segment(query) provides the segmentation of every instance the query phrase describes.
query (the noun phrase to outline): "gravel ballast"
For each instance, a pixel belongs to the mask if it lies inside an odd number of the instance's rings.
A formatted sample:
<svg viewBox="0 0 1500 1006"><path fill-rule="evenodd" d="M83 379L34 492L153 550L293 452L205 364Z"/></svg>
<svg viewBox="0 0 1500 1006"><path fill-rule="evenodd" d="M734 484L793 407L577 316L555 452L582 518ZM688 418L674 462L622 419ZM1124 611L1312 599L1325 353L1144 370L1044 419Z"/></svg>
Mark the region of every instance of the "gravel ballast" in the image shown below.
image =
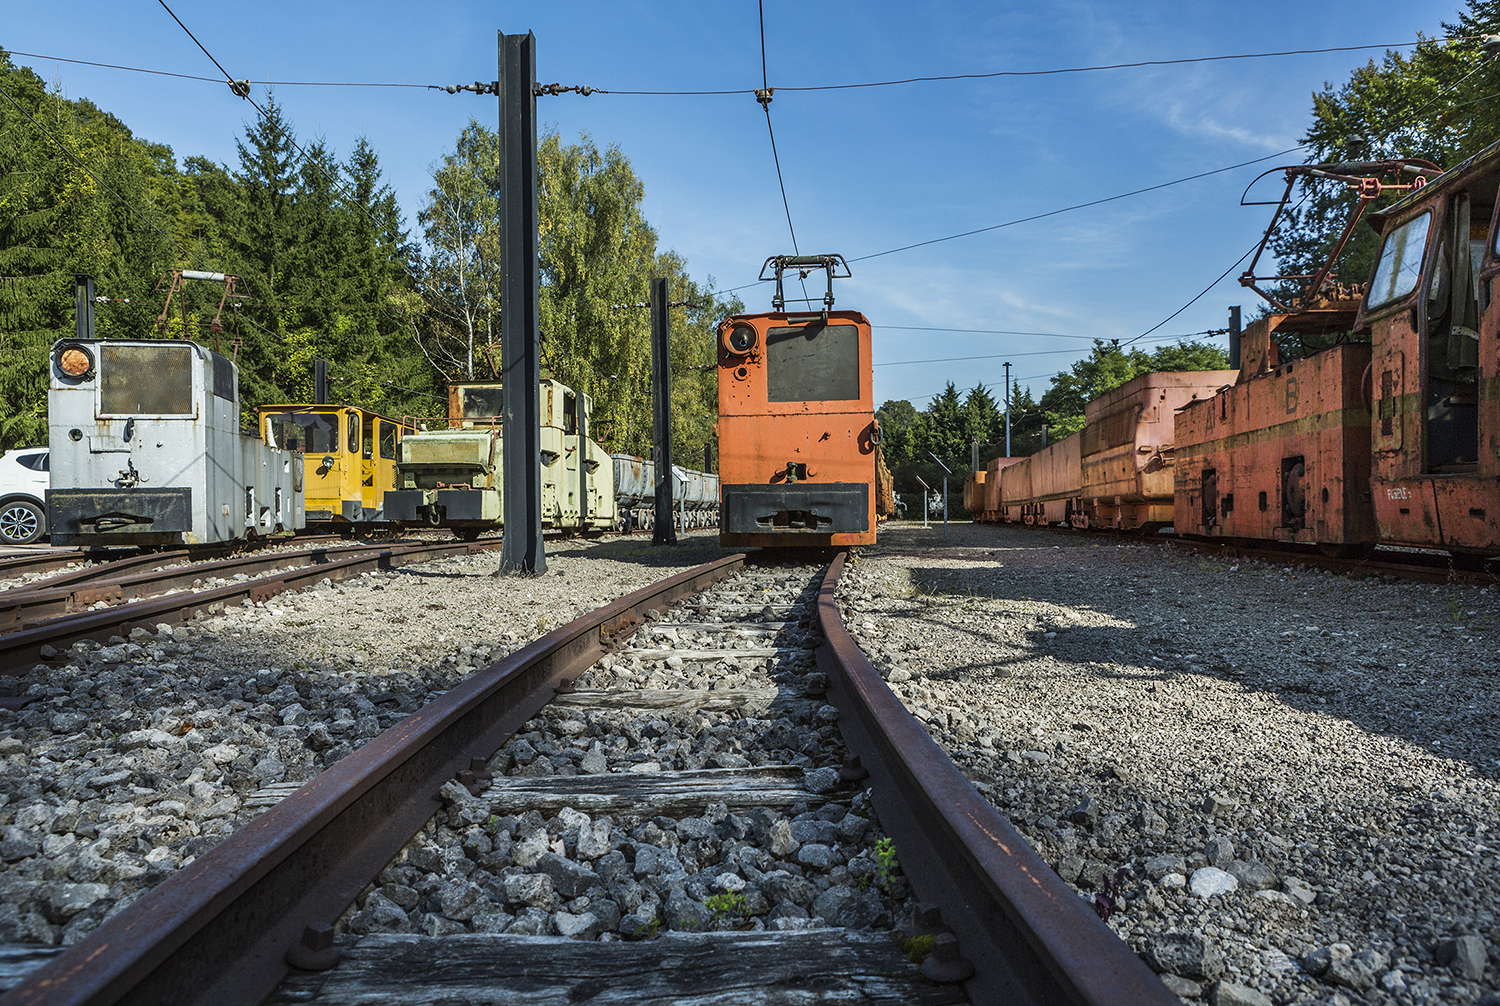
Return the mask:
<svg viewBox="0 0 1500 1006"><path fill-rule="evenodd" d="M104 646L86 642L55 655L20 679L0 679L9 693L39 697L20 711L0 710L0 941L70 945L301 782L306 781L468 674L606 601L724 554L712 532L699 532L670 549L652 549L647 537L553 544L544 576L492 578L499 551L422 563L287 594L176 627L162 626Z"/></svg>
<svg viewBox="0 0 1500 1006"><path fill-rule="evenodd" d="M1500 697L1496 653L1500 605L1493 587L1384 582L1271 563L1210 557L1165 543L955 523L948 532L889 524L843 576L839 595L849 629L891 685L981 791L1067 881L1109 913L1109 923L1185 1000L1236 1003L1500 1004L1500 784Z"/></svg>

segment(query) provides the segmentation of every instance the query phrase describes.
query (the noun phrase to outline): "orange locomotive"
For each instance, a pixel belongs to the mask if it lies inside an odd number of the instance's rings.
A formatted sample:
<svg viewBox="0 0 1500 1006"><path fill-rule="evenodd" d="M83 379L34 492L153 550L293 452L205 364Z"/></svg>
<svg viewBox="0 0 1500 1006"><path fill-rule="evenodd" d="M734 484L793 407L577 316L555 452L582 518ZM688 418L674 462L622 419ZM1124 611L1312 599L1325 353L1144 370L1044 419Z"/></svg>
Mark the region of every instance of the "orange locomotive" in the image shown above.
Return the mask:
<svg viewBox="0 0 1500 1006"><path fill-rule="evenodd" d="M772 312L731 316L719 325L719 455L721 498L721 544L728 546L842 546L874 543L876 538L879 437L873 402L870 322L857 311L833 311L832 280L849 276L847 265L839 255L777 256L767 260L760 278L773 269L776 286ZM821 312L787 313L781 277L786 270L798 270L803 278L821 268L828 278Z"/></svg>
<svg viewBox="0 0 1500 1006"><path fill-rule="evenodd" d="M1492 287L1500 269L1495 223L1500 187L1500 142L1448 171L1412 160L1317 166L1327 178L1337 169L1362 198L1351 215L1350 230L1372 198L1384 190L1408 190L1402 198L1369 218L1383 233L1371 282L1365 288L1342 288L1331 272L1341 244L1306 285L1302 301L1284 305L1268 295L1275 311L1246 330L1237 385L1178 414L1177 531L1184 534L1306 542L1337 553L1361 553L1378 544L1447 549L1458 566L1476 566L1500 552L1500 313ZM1333 334L1334 345L1298 359L1283 357L1284 346L1306 344L1308 335ZM1412 179L1383 184L1384 174Z"/></svg>

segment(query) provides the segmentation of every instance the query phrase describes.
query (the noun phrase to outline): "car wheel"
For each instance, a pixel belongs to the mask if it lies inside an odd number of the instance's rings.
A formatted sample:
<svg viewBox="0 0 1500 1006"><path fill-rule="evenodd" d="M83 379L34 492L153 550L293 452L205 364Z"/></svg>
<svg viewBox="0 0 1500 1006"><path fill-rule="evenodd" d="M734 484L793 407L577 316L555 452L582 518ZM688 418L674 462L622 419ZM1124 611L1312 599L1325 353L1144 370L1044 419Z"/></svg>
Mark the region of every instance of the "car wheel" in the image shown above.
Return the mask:
<svg viewBox="0 0 1500 1006"><path fill-rule="evenodd" d="M0 543L8 545L23 545L33 543L45 533L46 527L45 514L39 505L26 500L13 500L0 506Z"/></svg>

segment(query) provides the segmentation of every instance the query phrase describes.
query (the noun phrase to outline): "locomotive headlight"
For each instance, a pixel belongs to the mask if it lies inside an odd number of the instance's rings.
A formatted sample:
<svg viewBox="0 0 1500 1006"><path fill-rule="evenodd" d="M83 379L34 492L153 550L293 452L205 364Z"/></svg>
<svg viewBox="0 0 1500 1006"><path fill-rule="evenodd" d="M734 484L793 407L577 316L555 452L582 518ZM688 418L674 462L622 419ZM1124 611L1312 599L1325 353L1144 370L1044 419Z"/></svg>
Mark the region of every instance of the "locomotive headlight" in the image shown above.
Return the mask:
<svg viewBox="0 0 1500 1006"><path fill-rule="evenodd" d="M756 346L758 339L758 334L752 326L746 325L735 325L725 337L725 346L729 353L741 356L748 355Z"/></svg>
<svg viewBox="0 0 1500 1006"><path fill-rule="evenodd" d="M59 348L56 357L56 365L59 371L67 377L75 379L84 379L92 375L95 365L94 356L88 348L77 344L70 344Z"/></svg>

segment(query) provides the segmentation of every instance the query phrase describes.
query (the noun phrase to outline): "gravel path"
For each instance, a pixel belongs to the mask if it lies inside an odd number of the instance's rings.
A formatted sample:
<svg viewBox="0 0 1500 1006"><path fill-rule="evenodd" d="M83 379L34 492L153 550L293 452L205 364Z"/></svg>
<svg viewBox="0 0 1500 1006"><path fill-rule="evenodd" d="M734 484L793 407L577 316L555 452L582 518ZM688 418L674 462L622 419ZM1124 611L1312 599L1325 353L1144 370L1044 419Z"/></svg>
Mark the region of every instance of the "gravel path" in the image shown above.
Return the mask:
<svg viewBox="0 0 1500 1006"><path fill-rule="evenodd" d="M1010 527L953 524L945 543L940 530L895 523L851 566L840 592L849 628L894 688L980 789L1065 878L1111 911L1109 922L1185 1000L1227 1004L1500 1004L1500 734L1496 647L1500 632L1500 599L1495 589L1381 582L1262 563L1205 557L1162 543L1136 543Z"/></svg>
<svg viewBox="0 0 1500 1006"><path fill-rule="evenodd" d="M714 532L696 532L674 549L651 549L648 537L551 544L544 577L491 580L499 553L440 560L290 594L152 634L141 629L107 647L84 642L38 666L6 691L42 697L21 711L0 710L0 941L71 945L136 897L255 815L280 785L304 782L467 674L608 600L723 554Z"/></svg>

